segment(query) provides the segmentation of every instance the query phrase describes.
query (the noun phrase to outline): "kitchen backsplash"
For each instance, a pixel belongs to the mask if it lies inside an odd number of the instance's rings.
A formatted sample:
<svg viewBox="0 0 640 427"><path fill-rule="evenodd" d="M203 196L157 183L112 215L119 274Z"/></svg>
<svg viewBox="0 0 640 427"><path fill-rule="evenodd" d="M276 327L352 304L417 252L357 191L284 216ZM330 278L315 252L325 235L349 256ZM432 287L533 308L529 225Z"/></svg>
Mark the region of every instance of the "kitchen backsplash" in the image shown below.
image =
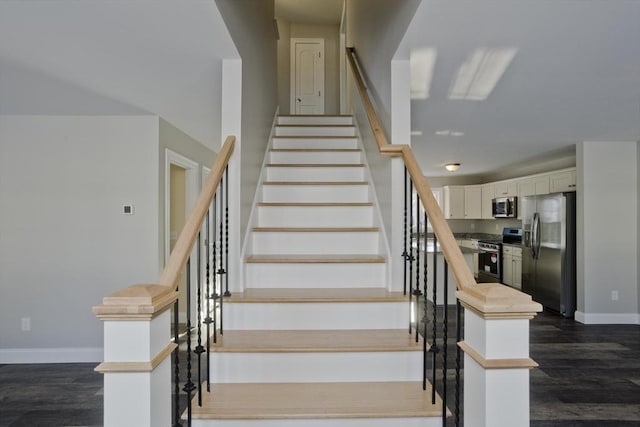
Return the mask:
<svg viewBox="0 0 640 427"><path fill-rule="evenodd" d="M522 221L515 219L499 219L491 220L493 219L481 220L450 220L452 219L446 221L454 233L477 233L498 234L502 234L503 227L522 227Z"/></svg>

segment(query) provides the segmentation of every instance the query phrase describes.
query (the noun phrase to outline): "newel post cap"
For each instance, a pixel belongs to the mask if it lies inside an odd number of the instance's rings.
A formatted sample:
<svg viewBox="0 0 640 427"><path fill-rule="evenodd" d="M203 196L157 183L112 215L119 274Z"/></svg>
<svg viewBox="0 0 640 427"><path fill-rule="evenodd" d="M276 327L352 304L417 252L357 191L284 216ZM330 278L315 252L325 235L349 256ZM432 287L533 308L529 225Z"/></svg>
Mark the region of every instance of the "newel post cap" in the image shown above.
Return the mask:
<svg viewBox="0 0 640 427"><path fill-rule="evenodd" d="M542 311L542 305L532 300L531 296L515 289L499 283L482 283L476 285L465 287L465 289L457 292L456 294L458 298L465 307L474 311L486 319L513 318L525 318L530 319L534 317L537 313Z"/></svg>
<svg viewBox="0 0 640 427"><path fill-rule="evenodd" d="M115 292L104 297L102 303L93 307L92 311L96 316L102 320L138 320L151 319L169 307L178 297L178 292L166 286L154 284L138 284Z"/></svg>

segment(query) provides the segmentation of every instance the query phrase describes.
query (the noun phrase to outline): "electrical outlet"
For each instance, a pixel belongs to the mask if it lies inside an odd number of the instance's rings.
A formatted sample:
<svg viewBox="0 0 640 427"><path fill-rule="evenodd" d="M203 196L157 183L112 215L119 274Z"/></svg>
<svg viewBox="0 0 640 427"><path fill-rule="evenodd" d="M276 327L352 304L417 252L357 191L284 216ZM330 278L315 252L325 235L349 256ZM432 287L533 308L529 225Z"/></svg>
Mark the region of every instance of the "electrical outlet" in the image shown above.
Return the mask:
<svg viewBox="0 0 640 427"><path fill-rule="evenodd" d="M499 225L497 224L495 224L495 230L498 231L499 231Z"/></svg>
<svg viewBox="0 0 640 427"><path fill-rule="evenodd" d="M470 225L470 229L473 229L471 230L475 229L475 223L472 222Z"/></svg>
<svg viewBox="0 0 640 427"><path fill-rule="evenodd" d="M21 319L21 330L24 331L30 331L31 329L31 319L28 317L26 317Z"/></svg>
<svg viewBox="0 0 640 427"><path fill-rule="evenodd" d="M619 294L617 290L613 290L611 294L611 299L614 301L618 301L619 297Z"/></svg>

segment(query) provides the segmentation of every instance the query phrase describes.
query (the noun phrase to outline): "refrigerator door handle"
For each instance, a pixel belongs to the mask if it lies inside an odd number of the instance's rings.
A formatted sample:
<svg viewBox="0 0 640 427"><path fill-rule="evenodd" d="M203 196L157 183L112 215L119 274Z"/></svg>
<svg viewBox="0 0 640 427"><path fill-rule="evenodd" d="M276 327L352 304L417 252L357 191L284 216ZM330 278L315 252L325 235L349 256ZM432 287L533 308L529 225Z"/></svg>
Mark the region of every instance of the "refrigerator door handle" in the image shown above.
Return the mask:
<svg viewBox="0 0 640 427"><path fill-rule="evenodd" d="M538 259L539 253L540 244L539 239L539 214L536 212L533 217L532 225L531 238L531 243L533 259Z"/></svg>

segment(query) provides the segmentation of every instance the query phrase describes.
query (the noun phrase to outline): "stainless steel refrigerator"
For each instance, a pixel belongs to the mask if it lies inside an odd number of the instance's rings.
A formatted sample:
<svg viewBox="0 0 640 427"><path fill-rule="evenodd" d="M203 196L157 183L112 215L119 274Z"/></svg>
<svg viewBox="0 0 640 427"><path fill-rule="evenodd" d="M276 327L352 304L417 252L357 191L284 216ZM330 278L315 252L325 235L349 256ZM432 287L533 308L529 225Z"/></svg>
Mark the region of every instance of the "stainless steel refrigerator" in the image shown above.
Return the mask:
<svg viewBox="0 0 640 427"><path fill-rule="evenodd" d="M559 313L565 317L573 318L576 307L576 206L575 193L557 193L548 195L527 197L520 198L521 204L524 236L522 262L522 291L529 294L545 307Z"/></svg>

